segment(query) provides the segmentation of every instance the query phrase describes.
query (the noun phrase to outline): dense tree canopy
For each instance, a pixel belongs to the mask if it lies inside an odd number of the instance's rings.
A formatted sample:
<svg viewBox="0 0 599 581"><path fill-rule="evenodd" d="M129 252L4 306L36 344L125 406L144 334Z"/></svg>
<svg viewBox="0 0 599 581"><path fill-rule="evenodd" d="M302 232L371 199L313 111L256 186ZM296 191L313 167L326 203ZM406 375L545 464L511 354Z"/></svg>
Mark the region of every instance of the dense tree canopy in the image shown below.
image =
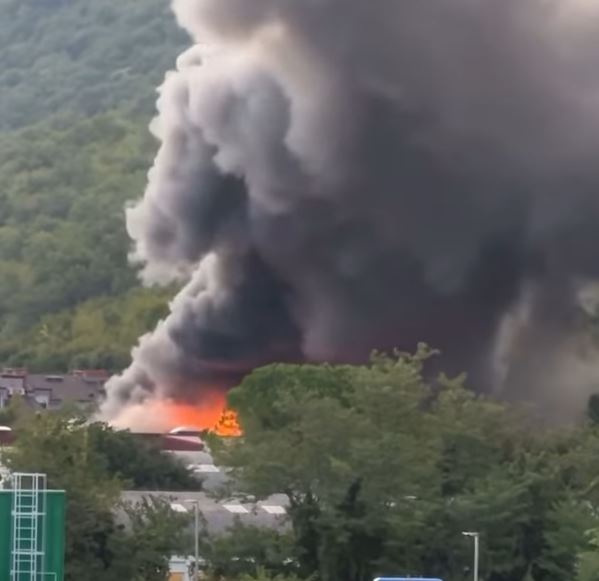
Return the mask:
<svg viewBox="0 0 599 581"><path fill-rule="evenodd" d="M135 283L135 274L127 265L128 242L124 226L124 204L143 190L146 170L151 158L152 144L145 131L136 124L113 115L105 115L91 120L78 121L66 118L8 135L0 136L0 315L7 331L35 322L43 314L57 311L95 296L126 291Z"/></svg>
<svg viewBox="0 0 599 581"><path fill-rule="evenodd" d="M62 371L77 365L102 366L116 371L128 363L130 349L138 336L152 327L164 310L169 293L139 291L135 271L127 263L129 242L124 225L124 204L142 194L148 169L157 147L147 128L154 111L156 88L189 40L176 24L168 0L17 0L0 0L0 177L0 356L3 364L17 364L44 371Z"/></svg>
<svg viewBox="0 0 599 581"><path fill-rule="evenodd" d="M130 113L151 113L155 95L155 88L161 81L166 70L172 68L177 55L188 41L185 34L177 27L167 0L23 0L0 0L0 91L0 130L23 127L45 119L54 114L63 112L92 115L114 108L121 108Z"/></svg>
<svg viewBox="0 0 599 581"><path fill-rule="evenodd" d="M164 581L170 555L187 547L186 533L188 521L172 511L166 502L148 500L139 505L122 505L119 496L122 488L131 484L144 488L153 488L161 484L176 487L190 485L186 471L174 460L138 443L126 432L116 433L104 426L87 424L84 419L63 412L22 416L16 427L18 436L14 448L4 454L2 458L14 471L47 473L49 487L67 491L65 580L108 581L123 579L134 581Z"/></svg>
<svg viewBox="0 0 599 581"><path fill-rule="evenodd" d="M151 490L195 490L201 488L201 483L190 473L186 467L173 456L163 453L157 445L141 441L125 431L116 431L103 424L93 424L87 428L90 445L104 460L108 472L116 475L126 483L129 488L146 491Z"/></svg>
<svg viewBox="0 0 599 581"><path fill-rule="evenodd" d="M599 432L591 423L579 429L548 429L508 406L476 396L463 388L461 379L440 378L430 383L422 375L428 351L423 348L415 357L377 358L367 367L274 365L254 372L230 395L230 403L238 410L244 431L243 439L215 448L221 461L233 466L245 492L259 496L285 491L291 500L290 517L297 553L304 577L316 572L322 581L366 581L379 574L434 575L449 581L460 581L470 576L471 542L460 534L465 530L480 531L482 578L488 581L556 581L575 577L578 554L590 551L588 530L597 528L599 456Z"/></svg>
<svg viewBox="0 0 599 581"><path fill-rule="evenodd" d="M258 568L265 574L290 576L297 573L297 557L292 535L274 530L242 525L238 520L227 533L221 536L211 535L204 530L200 540L200 550L203 560L208 564L207 573L217 579L235 579L248 573L255 573Z"/></svg>
<svg viewBox="0 0 599 581"><path fill-rule="evenodd" d="M105 114L86 121L65 117L12 134L0 135L0 308L0 355L5 363L26 365L43 370L61 370L80 365L98 366L118 370L127 364L130 349L139 335L153 327L165 311L168 292L138 291L135 272L126 262L129 245L124 225L124 205L143 191L146 171L155 147L153 141L141 123L124 119L115 114Z"/></svg>
<svg viewBox="0 0 599 581"><path fill-rule="evenodd" d="M135 288L121 295L91 299L72 308L53 314L43 316L39 322L31 327L12 334L0 340L0 360L12 366L28 366L32 371L65 370L76 368L104 368L110 370L119 370L126 366L129 360L131 347L143 333L153 328L166 311L169 291L144 290Z"/></svg>

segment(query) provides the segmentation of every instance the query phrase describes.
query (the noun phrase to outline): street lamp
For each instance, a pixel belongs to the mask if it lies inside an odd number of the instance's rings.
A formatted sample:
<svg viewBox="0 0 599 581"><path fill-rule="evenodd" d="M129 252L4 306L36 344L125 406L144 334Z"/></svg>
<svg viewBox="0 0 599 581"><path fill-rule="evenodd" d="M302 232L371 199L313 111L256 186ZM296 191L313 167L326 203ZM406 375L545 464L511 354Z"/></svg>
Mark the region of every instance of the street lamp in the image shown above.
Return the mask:
<svg viewBox="0 0 599 581"><path fill-rule="evenodd" d="M194 557L195 565L193 581L199 581L199 513L199 500L195 499L187 499L180 502L187 504L193 505L194 509Z"/></svg>
<svg viewBox="0 0 599 581"><path fill-rule="evenodd" d="M474 544L474 567L473 580L478 581L479 557L479 533L475 532L463 531L462 535L473 538Z"/></svg>

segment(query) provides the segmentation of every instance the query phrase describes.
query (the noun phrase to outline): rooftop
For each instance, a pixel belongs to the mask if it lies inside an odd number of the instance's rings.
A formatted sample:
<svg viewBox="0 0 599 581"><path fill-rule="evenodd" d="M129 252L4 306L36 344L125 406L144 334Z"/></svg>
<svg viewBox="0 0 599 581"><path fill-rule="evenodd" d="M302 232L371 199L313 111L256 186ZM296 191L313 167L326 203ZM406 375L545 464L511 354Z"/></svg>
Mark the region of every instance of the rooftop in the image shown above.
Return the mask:
<svg viewBox="0 0 599 581"><path fill-rule="evenodd" d="M41 407L56 408L67 402L72 402L82 404L89 404L101 399L104 393L104 384L110 375L104 370L76 370L69 374L29 374L26 369L4 368L0 374L0 407L6 404L11 396L15 394L24 395L31 403L36 403Z"/></svg>
<svg viewBox="0 0 599 581"><path fill-rule="evenodd" d="M286 495L274 495L265 500L249 502L241 502L237 500L217 500L205 492L162 492L126 491L121 494L122 500L135 504L141 502L143 498L160 498L169 502L175 512L193 514L195 504L197 503L200 513L205 521L208 532L215 534L222 534L232 527L237 521L249 526L276 529L284 529L288 526L286 517L288 502Z"/></svg>

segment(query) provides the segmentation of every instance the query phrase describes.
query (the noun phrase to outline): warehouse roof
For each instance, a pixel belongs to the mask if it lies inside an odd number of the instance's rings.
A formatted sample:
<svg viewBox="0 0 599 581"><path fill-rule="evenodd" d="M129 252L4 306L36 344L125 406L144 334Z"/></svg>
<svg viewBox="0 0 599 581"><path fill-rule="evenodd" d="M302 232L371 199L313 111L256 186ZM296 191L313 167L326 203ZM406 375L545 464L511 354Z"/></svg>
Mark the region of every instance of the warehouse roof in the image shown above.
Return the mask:
<svg viewBox="0 0 599 581"><path fill-rule="evenodd" d="M203 492L184 492L126 491L121 496L122 500L135 504L141 502L143 498L160 498L169 502L173 510L177 512L193 514L195 502L197 503L208 532L215 534L222 534L232 527L236 521L246 525L274 529L285 529L287 525L287 516L288 498L284 495L274 495L262 501L241 502L233 499L225 500L218 500Z"/></svg>

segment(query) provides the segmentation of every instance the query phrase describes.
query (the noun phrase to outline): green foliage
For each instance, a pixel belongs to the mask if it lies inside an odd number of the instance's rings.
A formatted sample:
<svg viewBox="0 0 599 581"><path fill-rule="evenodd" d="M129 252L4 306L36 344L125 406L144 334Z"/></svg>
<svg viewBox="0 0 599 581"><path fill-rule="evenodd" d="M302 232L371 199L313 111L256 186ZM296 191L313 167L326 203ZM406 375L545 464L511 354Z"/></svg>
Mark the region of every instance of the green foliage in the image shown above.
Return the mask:
<svg viewBox="0 0 599 581"><path fill-rule="evenodd" d="M21 421L26 418L30 418L33 416L33 412L31 408L20 395L16 394L11 397L9 404L0 409L0 426L5 426L12 427L16 425L18 421Z"/></svg>
<svg viewBox="0 0 599 581"><path fill-rule="evenodd" d="M116 431L103 424L93 424L88 429L90 444L98 454L104 458L108 472L114 474L127 483L128 487L138 490L194 490L201 488L201 483L193 477L186 467L173 456L163 453L157 445L140 441L128 432L122 431Z"/></svg>
<svg viewBox="0 0 599 581"><path fill-rule="evenodd" d="M126 261L130 243L124 226L125 203L142 195L147 173L157 146L146 129L154 109L155 89L189 40L177 26L168 0L0 0L0 148L0 358L3 364L22 365L38 371L64 371L73 366L103 367L118 371L129 363L129 353L138 336L153 327L165 309L168 293L137 290L136 275Z"/></svg>
<svg viewBox="0 0 599 581"><path fill-rule="evenodd" d="M551 509L546 527L545 540L547 547L546 554L551 556L550 560L541 563L547 574L547 578L556 580L572 578L572 572L577 568L577 553L584 551L587 555L591 547L591 538L588 531L597 525L597 518L588 502L581 502L575 499L567 499L558 503ZM599 566L596 571L599 580Z"/></svg>
<svg viewBox="0 0 599 581"><path fill-rule="evenodd" d="M134 273L127 264L128 241L125 233L123 208L126 201L142 193L153 146L138 125L112 115L106 115L89 120L73 123L66 120L42 125L13 134L0 136L0 230L0 315L5 336L38 321L42 314L58 311L95 296L115 294L126 291L136 283Z"/></svg>
<svg viewBox="0 0 599 581"><path fill-rule="evenodd" d="M167 0L31 0L0 0L0 88L2 95L0 102L0 130L22 127L44 119L58 112L76 113L88 116L114 108L126 108L127 112L149 112L155 98L155 87L160 83L165 71L172 68L177 55L188 42L185 34L177 28Z"/></svg>
<svg viewBox="0 0 599 581"><path fill-rule="evenodd" d="M237 578L237 581L302 581L301 577L291 574L273 574L262 568L260 568L253 574L244 574Z"/></svg>
<svg viewBox="0 0 599 581"><path fill-rule="evenodd" d="M119 535L112 539L111 548L118 557L112 571L113 579L125 579L133 581L166 581L168 574L169 556L181 548L189 545L189 539L186 531L189 523L186 516L174 513L166 500L144 498L139 505L124 504L123 509L129 524L126 534L121 530Z"/></svg>
<svg viewBox="0 0 599 581"><path fill-rule="evenodd" d="M59 119L9 135L0 136L0 226L0 357L4 362L44 371L62 371L75 366L103 367L114 370L123 368L129 362L129 353L138 336L152 328L165 311L170 292L138 290L134 273L126 261L129 244L124 225L124 208L126 201L139 196L144 188L146 171L155 147L142 124L109 113L83 121Z"/></svg>
<svg viewBox="0 0 599 581"><path fill-rule="evenodd" d="M173 294L171 290L154 290L132 289L125 294L112 298L106 297L91 299L71 309L43 317L37 325L4 339L0 339L0 359L11 366L26 366L32 371L65 371L76 368L102 368L114 371L124 368L130 360L130 350L140 336L155 327L156 323L166 315L168 298Z"/></svg>
<svg viewBox="0 0 599 581"><path fill-rule="evenodd" d="M599 581L599 529L596 529L589 531L588 535L590 546L587 550L581 552L578 557L578 573L576 577L576 581Z"/></svg>
<svg viewBox="0 0 599 581"><path fill-rule="evenodd" d="M482 577L488 581L556 581L574 576L576 554L589 548L585 531L598 526L595 478L599 475L598 434L591 428L549 432L509 406L476 396L463 387L461 378L425 380L423 369L431 352L422 347L415 356L376 357L368 367L275 365L252 373L230 396L230 404L238 410L245 437L214 449L220 461L232 466L244 492L262 497L284 491L290 498L289 516L302 576L317 574L321 581L365 581L379 574L434 575L450 581L462 581L471 562L471 543L460 534L464 530L480 531Z"/></svg>
<svg viewBox="0 0 599 581"><path fill-rule="evenodd" d="M8 460L21 470L28 470L37 467L49 476L50 482L58 488L66 486L61 462L54 462L51 453L51 446L61 444L47 436L48 432L67 441L69 445L86 448L80 453L84 459L94 463L94 468L115 478L120 485L132 490L200 490L201 483L176 456L162 452L158 444L143 440L128 431L118 431L103 423L89 423L84 417L65 408L58 412L34 412L18 397L13 397L9 405L0 412L5 414L6 423L14 427L18 436L16 448L8 452ZM68 452L73 463L78 456ZM34 447L32 451L27 450L27 446Z"/></svg>
<svg viewBox="0 0 599 581"><path fill-rule="evenodd" d="M122 506L121 512L126 518L126 528L115 512L120 503L119 497L124 477L132 477L134 466L126 470L116 459L116 455L125 448L128 454L134 450L133 441L123 444L128 434L113 438L109 429L96 425L88 426L83 418L73 417L64 413L42 413L33 417L22 417L17 424L18 437L15 446L2 457L13 470L47 473L49 487L66 490L66 580L109 581L116 579L130 579L134 581L163 581L169 556L186 545L183 535L186 523L181 516L173 513L166 503L145 501L137 506ZM140 450L142 457L148 451Z"/></svg>
<svg viewBox="0 0 599 581"><path fill-rule="evenodd" d="M14 470L26 472L39 472L48 474L48 487L67 490L66 545L66 579L84 578L104 580L102 573L111 561L109 541L117 529L111 511L119 496L120 482L107 472L105 463L90 447L83 421L60 415L44 414L37 415L34 421L23 422L18 431L17 445L7 456L8 465Z"/></svg>
<svg viewBox="0 0 599 581"><path fill-rule="evenodd" d="M200 548L202 558L207 562L209 575L216 579L233 579L241 576L254 574L258 576L271 578L280 575L293 575L297 565L295 549L291 535L271 530L242 525L239 520L224 536L214 536L203 533Z"/></svg>

